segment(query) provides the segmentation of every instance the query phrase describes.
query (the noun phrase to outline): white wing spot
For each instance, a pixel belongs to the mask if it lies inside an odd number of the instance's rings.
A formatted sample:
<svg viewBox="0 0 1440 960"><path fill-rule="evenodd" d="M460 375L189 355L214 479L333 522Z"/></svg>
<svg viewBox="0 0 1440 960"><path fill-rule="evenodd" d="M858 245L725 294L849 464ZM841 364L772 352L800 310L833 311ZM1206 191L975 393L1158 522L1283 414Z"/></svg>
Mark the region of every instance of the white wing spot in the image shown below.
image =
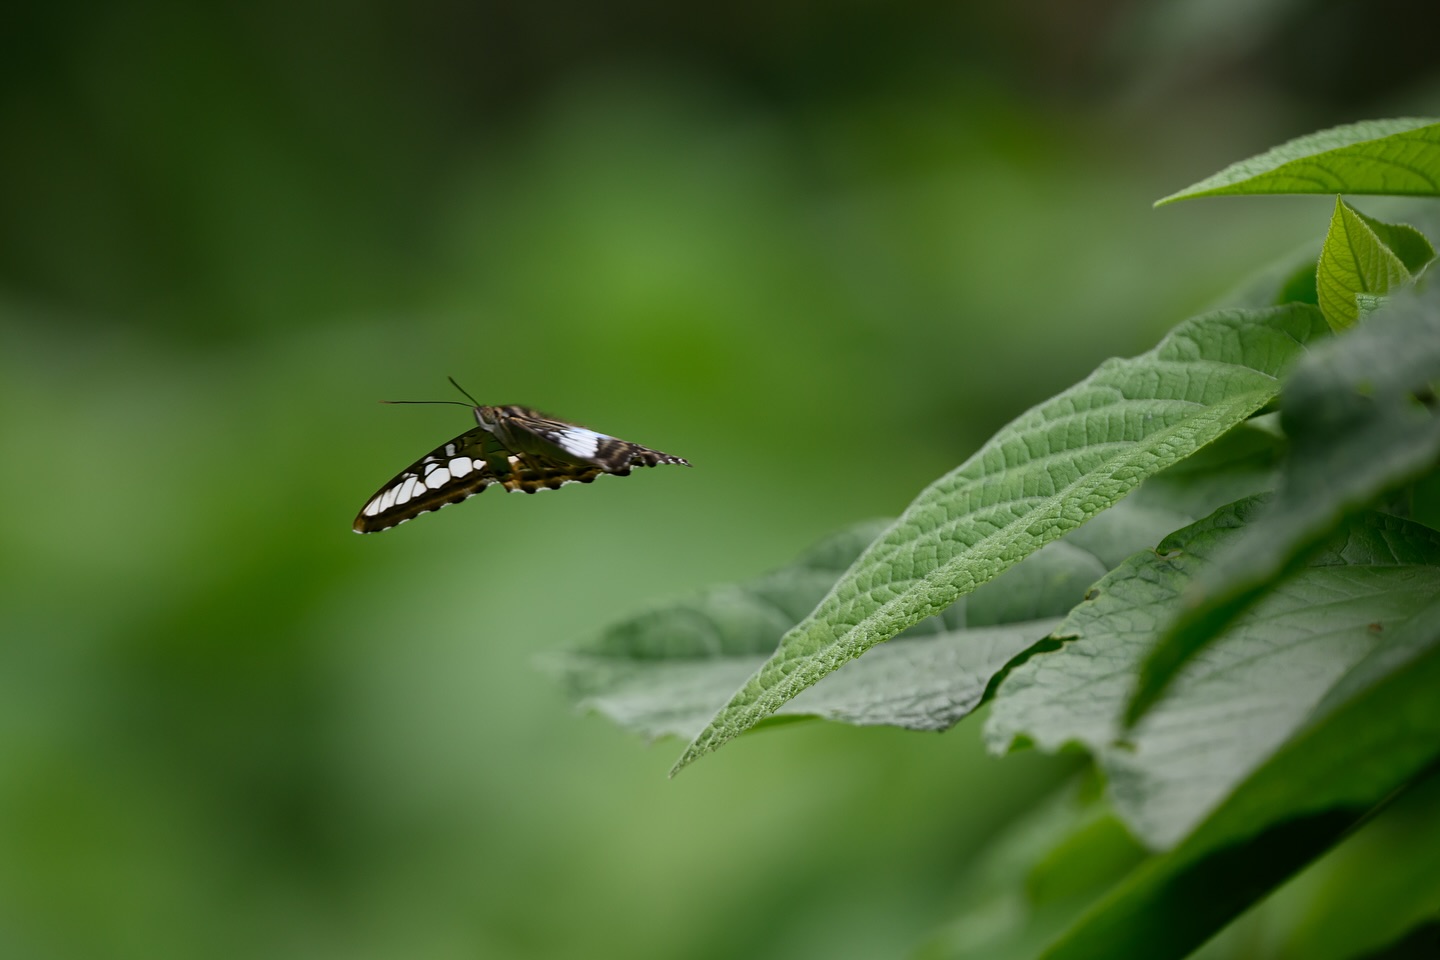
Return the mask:
<svg viewBox="0 0 1440 960"><path fill-rule="evenodd" d="M388 510L394 506L398 495L398 487L392 487L383 494L380 499L381 510Z"/></svg>
<svg viewBox="0 0 1440 960"><path fill-rule="evenodd" d="M456 478L462 478L472 471L473 465L471 458L465 457L455 457L449 461L448 467L452 475Z"/></svg>
<svg viewBox="0 0 1440 960"><path fill-rule="evenodd" d="M570 455L584 459L593 458L596 454L600 440L609 438L604 435L579 427L570 427L557 432L556 443Z"/></svg>
<svg viewBox="0 0 1440 960"><path fill-rule="evenodd" d="M425 485L430 489L434 490L439 488L450 481L451 477L450 471L443 467L441 467L428 474L425 480Z"/></svg>
<svg viewBox="0 0 1440 960"><path fill-rule="evenodd" d="M445 453L447 457L454 456L455 452L455 445L452 443L447 443L445 447Z"/></svg>

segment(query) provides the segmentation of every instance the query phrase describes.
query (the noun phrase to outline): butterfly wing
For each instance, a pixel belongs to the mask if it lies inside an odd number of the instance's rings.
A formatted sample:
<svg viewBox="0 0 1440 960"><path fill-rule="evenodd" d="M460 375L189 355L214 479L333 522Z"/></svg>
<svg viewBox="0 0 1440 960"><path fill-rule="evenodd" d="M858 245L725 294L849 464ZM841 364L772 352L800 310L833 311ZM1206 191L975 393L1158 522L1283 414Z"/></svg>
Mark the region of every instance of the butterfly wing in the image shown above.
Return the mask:
<svg viewBox="0 0 1440 960"><path fill-rule="evenodd" d="M511 406L504 408L504 423L512 432L519 430L536 437L555 448L561 456L554 458L592 464L605 472L623 476L629 474L632 467L665 464L689 465L686 460L627 441L563 421L553 419L528 408Z"/></svg>
<svg viewBox="0 0 1440 960"><path fill-rule="evenodd" d="M378 532L402 523L419 515L468 498L482 492L487 487L502 480L489 465L497 460L504 460L505 450L488 430L477 427L430 452L383 485L367 502L355 519L353 529L358 533Z"/></svg>

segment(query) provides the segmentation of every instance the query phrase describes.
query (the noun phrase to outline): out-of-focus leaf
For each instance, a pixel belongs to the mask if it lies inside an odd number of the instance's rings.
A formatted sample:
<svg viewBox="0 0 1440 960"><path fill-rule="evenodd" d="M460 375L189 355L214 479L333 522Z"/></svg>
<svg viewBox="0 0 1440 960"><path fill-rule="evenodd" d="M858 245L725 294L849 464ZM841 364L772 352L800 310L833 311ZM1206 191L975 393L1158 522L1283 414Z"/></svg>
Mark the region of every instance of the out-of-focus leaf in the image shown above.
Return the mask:
<svg viewBox="0 0 1440 960"><path fill-rule="evenodd" d="M957 900L956 919L944 927L914 955L914 960L1030 960L1081 915L1084 910L1146 857L1146 852L1132 839L1089 784L1069 784L1012 822L981 854Z"/></svg>
<svg viewBox="0 0 1440 960"><path fill-rule="evenodd" d="M1414 930L1440 921L1440 819L1433 814L1440 806L1440 776L1432 776L1403 793L1383 814L1371 820L1278 894L1280 915L1297 918L1286 934L1278 955L1316 960L1359 960L1403 943ZM1433 940L1431 953L1415 952L1401 956L1440 957L1440 940Z"/></svg>
<svg viewBox="0 0 1440 960"><path fill-rule="evenodd" d="M1273 506L1257 519L1251 531L1189 586L1177 618L1146 663L1129 716L1134 719L1157 700L1181 666L1221 630L1226 622L1278 583L1311 546L1337 526L1346 514L1425 473L1440 457L1440 417L1414 398L1440 379L1440 283L1422 281L1420 287L1398 291L1358 329L1317 347L1297 368L1282 397L1283 425L1293 444Z"/></svg>
<svg viewBox="0 0 1440 960"><path fill-rule="evenodd" d="M1440 603L1433 600L1387 638L1314 713L1300 731L1242 784L1178 848L1141 866L1042 955L1045 960L1087 960L1094 957L1142 957L1152 960L1181 958L1301 867L1325 851L1408 784L1424 778L1440 758L1440 614ZM1338 695L1349 684L1349 698Z"/></svg>
<svg viewBox="0 0 1440 960"><path fill-rule="evenodd" d="M1214 175L1157 201L1157 205L1203 196L1250 194L1370 194L1428 196L1440 196L1440 123L1432 118L1406 118L1359 122L1303 136L1250 159L1237 162Z"/></svg>
<svg viewBox="0 0 1440 960"><path fill-rule="evenodd" d="M1107 361L1085 380L1011 422L962 466L925 489L891 528L869 547L809 616L783 637L777 651L740 689L690 745L676 764L675 771L755 725L810 685L881 642L941 610L1028 555L1115 504L1148 477L1210 443L1268 403L1305 344L1324 333L1324 320L1314 307L1295 304L1263 310L1219 311L1180 323L1153 351L1132 359Z"/></svg>
<svg viewBox="0 0 1440 960"><path fill-rule="evenodd" d="M1413 929L1396 941L1366 955L1360 960L1427 960L1440 955L1440 916Z"/></svg>
<svg viewBox="0 0 1440 960"><path fill-rule="evenodd" d="M1179 676L1172 693L1127 734L1118 726L1122 708L1135 682L1135 672L1189 580L1238 538L1261 504L1254 498L1231 505L1166 539L1156 552L1137 554L1105 578L1055 635L1070 640L1058 650L1037 654L1011 671L998 690L985 733L993 749L1003 750L1019 739L1052 751L1074 741L1087 747L1106 771L1115 808L1145 842L1158 849L1174 846L1288 740L1338 684L1341 698L1351 695L1347 674L1364 660L1388 632L1399 629L1440 592L1440 533L1393 517L1370 513L1355 520L1282 587L1251 609Z"/></svg>
<svg viewBox="0 0 1440 960"><path fill-rule="evenodd" d="M1393 287L1409 281L1412 273L1381 236L1375 224L1338 197L1317 267L1317 292L1319 305L1332 329L1339 331L1354 326L1359 315L1358 295L1383 295Z"/></svg>

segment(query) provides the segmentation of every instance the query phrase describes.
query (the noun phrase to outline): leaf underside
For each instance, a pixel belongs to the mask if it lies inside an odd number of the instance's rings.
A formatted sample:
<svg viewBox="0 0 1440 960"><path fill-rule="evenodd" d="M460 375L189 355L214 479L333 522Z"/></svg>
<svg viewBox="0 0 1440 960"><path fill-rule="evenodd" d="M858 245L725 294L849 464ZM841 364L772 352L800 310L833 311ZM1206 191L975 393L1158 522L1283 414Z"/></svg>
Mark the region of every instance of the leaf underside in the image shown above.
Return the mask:
<svg viewBox="0 0 1440 960"><path fill-rule="evenodd" d="M1149 476L1185 458L1254 414L1276 395L1281 380L1309 342L1325 333L1323 317L1313 306L1292 304L1263 310L1230 310L1204 315L1179 324L1154 350L1133 359L1107 361L1084 381L1026 413L998 433L967 462L923 491L902 516L858 558L812 613L784 636L778 649L739 690L688 747L675 770L751 728L809 686L877 644L943 609L1028 555L1115 504Z"/></svg>
<svg viewBox="0 0 1440 960"><path fill-rule="evenodd" d="M1291 446L1272 505L1255 519L1252 529L1191 584L1173 622L1145 664L1129 717L1136 718L1158 700L1184 663L1218 635L1228 621L1283 581L1283 575L1347 516L1433 467L1440 457L1440 417L1415 397L1440 381L1440 282L1394 293L1365 323L1345 335L1320 345L1300 363L1282 395L1283 421Z"/></svg>
<svg viewBox="0 0 1440 960"><path fill-rule="evenodd" d="M1073 742L1087 747L1105 772L1115 809L1145 843L1160 850L1179 843L1314 716L1319 705L1345 697L1384 673L1372 664L1370 680L1346 679L1394 633L1432 627L1424 613L1440 594L1440 532L1384 514L1362 514L1322 545L1303 568L1246 613L1178 677L1171 694L1128 731L1120 719L1134 685L1136 671L1188 583L1246 536L1245 528L1264 509L1263 499L1248 497L1167 538L1156 551L1136 554L1096 585L1093 598L1076 608L1055 635L1070 638L1059 650L1037 654L1010 672L998 689L985 733L992 750L1004 751L1018 741L1053 751Z"/></svg>

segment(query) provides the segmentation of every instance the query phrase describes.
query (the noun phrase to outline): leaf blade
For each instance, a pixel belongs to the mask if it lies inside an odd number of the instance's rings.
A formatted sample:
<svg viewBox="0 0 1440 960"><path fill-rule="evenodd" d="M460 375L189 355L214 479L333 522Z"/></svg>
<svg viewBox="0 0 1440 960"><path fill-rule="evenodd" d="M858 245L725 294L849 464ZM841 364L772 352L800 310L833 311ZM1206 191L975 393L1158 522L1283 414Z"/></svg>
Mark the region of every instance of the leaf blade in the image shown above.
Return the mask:
<svg viewBox="0 0 1440 960"><path fill-rule="evenodd" d="M1404 630L1429 628L1426 618L1440 592L1440 532L1384 514L1363 514L1335 536L1279 591L1237 620L1205 658L1191 662L1171 695L1128 732L1120 724L1136 669L1188 582L1227 553L1263 505L1261 498L1246 498L1167 538L1157 552L1136 554L1096 585L1093 598L1075 609L1055 635L1071 639L1060 649L1036 655L1009 673L995 697L985 734L992 750L1002 751L1019 739L1051 752L1075 742L1089 750L1107 774L1116 811L1153 849L1172 848L1233 794L1235 788L1317 715L1407 663ZM1376 653L1397 630L1402 636L1389 660Z"/></svg>
<svg viewBox="0 0 1440 960"><path fill-rule="evenodd" d="M1177 848L1143 865L1053 943L1043 955L1044 960L1081 960L1096 956L1182 957L1285 880L1292 872L1319 856L1409 785L1434 796L1434 778L1424 779L1440 758L1440 699L1433 695L1440 683L1440 600L1413 615L1391 644L1381 646L1332 689L1301 731L1249 777Z"/></svg>
<svg viewBox="0 0 1440 960"><path fill-rule="evenodd" d="M1440 196L1440 123L1432 118L1402 118L1354 123L1300 137L1259 155L1234 164L1205 179L1155 202L1156 206L1204 196L1256 194L1372 194L1426 196Z"/></svg>
<svg viewBox="0 0 1440 960"><path fill-rule="evenodd" d="M1148 659L1127 716L1134 721L1159 700L1180 669L1232 619L1282 579L1286 571L1348 515L1423 472L1440 457L1440 416L1413 401L1413 393L1440 378L1440 282L1397 292L1359 328L1318 348L1299 365L1282 395L1282 416L1293 447L1275 500L1246 537L1189 587L1184 604Z"/></svg>
<svg viewBox="0 0 1440 960"><path fill-rule="evenodd" d="M1074 529L1127 494L1146 477L1184 458L1256 412L1276 394L1280 379L1308 342L1324 333L1323 318L1313 306L1294 304L1262 310L1219 311L1183 322L1153 350L1137 358L1107 361L1084 381L1016 419L959 468L925 489L889 530L866 550L810 616L785 635L778 650L740 689L683 753L671 774L755 725L805 688L887 638L945 607L1040 547Z"/></svg>
<svg viewBox="0 0 1440 960"><path fill-rule="evenodd" d="M1357 297L1361 295L1383 295L1392 287L1408 282L1412 276L1399 256L1391 250L1368 219L1338 197L1317 267L1317 292L1319 304L1333 330L1338 332L1355 325L1360 313Z"/></svg>

